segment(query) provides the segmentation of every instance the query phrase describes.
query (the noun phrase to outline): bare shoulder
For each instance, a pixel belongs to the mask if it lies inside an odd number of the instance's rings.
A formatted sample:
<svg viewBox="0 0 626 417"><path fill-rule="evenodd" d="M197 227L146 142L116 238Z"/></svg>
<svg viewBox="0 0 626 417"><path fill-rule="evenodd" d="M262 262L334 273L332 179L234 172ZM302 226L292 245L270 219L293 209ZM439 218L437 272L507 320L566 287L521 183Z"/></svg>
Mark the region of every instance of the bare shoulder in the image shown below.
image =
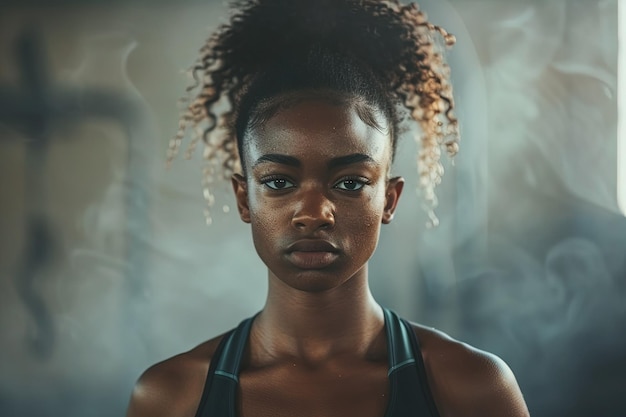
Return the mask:
<svg viewBox="0 0 626 417"><path fill-rule="evenodd" d="M431 390L441 416L469 417L478 416L484 417L497 416L528 417L529 413L521 392L512 371L504 361L497 356L456 340L441 331L416 324L412 324L420 345Z"/></svg>
<svg viewBox="0 0 626 417"><path fill-rule="evenodd" d="M127 412L127 417L194 417L202 394L211 359L223 336L221 335L215 338L203 343L191 350L163 361L152 366L143 373L135 385Z"/></svg>

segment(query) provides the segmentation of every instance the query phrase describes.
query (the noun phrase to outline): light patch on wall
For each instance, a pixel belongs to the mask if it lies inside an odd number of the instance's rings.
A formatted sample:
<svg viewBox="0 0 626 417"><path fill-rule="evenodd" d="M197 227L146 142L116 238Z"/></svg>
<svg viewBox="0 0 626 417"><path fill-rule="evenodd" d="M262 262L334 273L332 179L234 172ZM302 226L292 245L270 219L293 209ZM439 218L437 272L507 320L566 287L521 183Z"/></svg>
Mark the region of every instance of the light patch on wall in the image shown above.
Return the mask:
<svg viewBox="0 0 626 417"><path fill-rule="evenodd" d="M617 192L618 204L622 212L626 215L626 48L626 7L623 2L618 5L618 105L618 127L617 150Z"/></svg>

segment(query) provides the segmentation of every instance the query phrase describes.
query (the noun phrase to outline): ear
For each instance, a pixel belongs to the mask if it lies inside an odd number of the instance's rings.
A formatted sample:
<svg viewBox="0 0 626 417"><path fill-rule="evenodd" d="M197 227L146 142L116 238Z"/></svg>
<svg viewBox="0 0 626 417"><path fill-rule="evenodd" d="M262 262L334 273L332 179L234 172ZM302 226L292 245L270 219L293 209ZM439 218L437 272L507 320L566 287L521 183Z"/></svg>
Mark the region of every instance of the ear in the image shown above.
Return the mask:
<svg viewBox="0 0 626 417"><path fill-rule="evenodd" d="M388 224L392 221L396 207L403 189L404 183L404 179L401 177L395 177L388 180L386 189L385 204L382 220L382 224Z"/></svg>
<svg viewBox="0 0 626 417"><path fill-rule="evenodd" d="M235 195L238 209L241 220L246 223L250 223L250 213L249 209L248 198L247 181L242 175L238 174L232 174L231 181Z"/></svg>

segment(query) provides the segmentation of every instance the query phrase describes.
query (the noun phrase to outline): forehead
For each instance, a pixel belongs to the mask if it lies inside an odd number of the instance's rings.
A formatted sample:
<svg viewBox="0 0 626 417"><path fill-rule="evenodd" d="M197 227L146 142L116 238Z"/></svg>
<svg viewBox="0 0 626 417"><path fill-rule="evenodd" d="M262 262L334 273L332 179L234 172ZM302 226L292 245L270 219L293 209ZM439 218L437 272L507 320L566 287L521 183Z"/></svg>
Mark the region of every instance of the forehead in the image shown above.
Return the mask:
<svg viewBox="0 0 626 417"><path fill-rule="evenodd" d="M388 163L391 153L391 139L387 132L369 125L361 119L355 103L344 103L316 98L301 100L279 110L267 120L249 131L244 142L247 166L262 155L270 153L287 154L308 160L315 156L331 158L356 153L366 154L381 164ZM386 123L378 123L384 127Z"/></svg>

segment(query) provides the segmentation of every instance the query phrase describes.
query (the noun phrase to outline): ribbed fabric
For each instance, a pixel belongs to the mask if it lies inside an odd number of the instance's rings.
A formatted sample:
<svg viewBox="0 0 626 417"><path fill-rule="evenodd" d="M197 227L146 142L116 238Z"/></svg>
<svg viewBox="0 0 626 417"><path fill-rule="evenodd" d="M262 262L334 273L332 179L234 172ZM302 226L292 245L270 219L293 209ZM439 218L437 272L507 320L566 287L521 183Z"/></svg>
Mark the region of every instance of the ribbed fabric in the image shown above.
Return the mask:
<svg viewBox="0 0 626 417"><path fill-rule="evenodd" d="M426 372L418 341L409 323L390 310L383 307L389 357L388 377L390 382L390 397L384 417L439 417L437 410L427 383ZM253 318L247 318L235 329L225 335L213 356L196 417L236 417L236 398L241 359L246 346Z"/></svg>

